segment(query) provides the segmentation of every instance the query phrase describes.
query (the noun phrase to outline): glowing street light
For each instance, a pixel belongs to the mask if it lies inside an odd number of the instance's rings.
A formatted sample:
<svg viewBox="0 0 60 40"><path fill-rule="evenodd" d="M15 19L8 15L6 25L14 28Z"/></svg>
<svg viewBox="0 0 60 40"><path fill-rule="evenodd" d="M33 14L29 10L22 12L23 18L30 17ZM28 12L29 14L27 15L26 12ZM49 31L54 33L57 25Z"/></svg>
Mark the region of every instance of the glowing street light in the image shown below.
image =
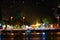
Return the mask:
<svg viewBox="0 0 60 40"><path fill-rule="evenodd" d="M60 8L60 5L57 7Z"/></svg>
<svg viewBox="0 0 60 40"><path fill-rule="evenodd" d="M24 26L24 21L25 17L23 15L23 24Z"/></svg>
<svg viewBox="0 0 60 40"><path fill-rule="evenodd" d="M59 27L59 19L60 17L58 16L57 15L58 24L57 22L57 27Z"/></svg>
<svg viewBox="0 0 60 40"><path fill-rule="evenodd" d="M59 20L59 16L57 16L58 21Z"/></svg>
<svg viewBox="0 0 60 40"><path fill-rule="evenodd" d="M11 17L11 21L13 19L12 15Z"/></svg>
<svg viewBox="0 0 60 40"><path fill-rule="evenodd" d="M25 18L26 17L23 17L23 21Z"/></svg>
<svg viewBox="0 0 60 40"><path fill-rule="evenodd" d="M12 22L13 16L10 17L11 21L11 26L12 24Z"/></svg>

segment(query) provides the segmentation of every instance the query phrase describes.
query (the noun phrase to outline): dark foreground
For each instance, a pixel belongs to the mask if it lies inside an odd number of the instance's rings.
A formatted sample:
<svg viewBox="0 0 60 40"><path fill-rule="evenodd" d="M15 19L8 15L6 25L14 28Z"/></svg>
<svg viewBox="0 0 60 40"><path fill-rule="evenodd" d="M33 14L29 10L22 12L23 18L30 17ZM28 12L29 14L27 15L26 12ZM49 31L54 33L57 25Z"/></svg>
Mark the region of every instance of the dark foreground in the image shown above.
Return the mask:
<svg viewBox="0 0 60 40"><path fill-rule="evenodd" d="M0 31L0 40L60 40L60 29L55 29L57 30L6 30Z"/></svg>

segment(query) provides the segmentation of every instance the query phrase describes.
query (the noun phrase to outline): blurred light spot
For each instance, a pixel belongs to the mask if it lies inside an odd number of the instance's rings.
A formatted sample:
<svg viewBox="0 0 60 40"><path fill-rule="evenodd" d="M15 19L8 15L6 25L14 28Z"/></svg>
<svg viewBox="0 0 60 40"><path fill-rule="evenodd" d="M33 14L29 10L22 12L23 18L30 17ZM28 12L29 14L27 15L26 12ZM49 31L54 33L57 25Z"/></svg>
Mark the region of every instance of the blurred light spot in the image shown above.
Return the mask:
<svg viewBox="0 0 60 40"><path fill-rule="evenodd" d="M57 34L60 34L60 32L57 32Z"/></svg>
<svg viewBox="0 0 60 40"><path fill-rule="evenodd" d="M60 6L57 7L60 8Z"/></svg>
<svg viewBox="0 0 60 40"><path fill-rule="evenodd" d="M41 33L44 35L45 35L45 32Z"/></svg>
<svg viewBox="0 0 60 40"><path fill-rule="evenodd" d="M41 25L45 26L47 24L44 23Z"/></svg>
<svg viewBox="0 0 60 40"><path fill-rule="evenodd" d="M53 28L53 24L52 25L51 23L50 28Z"/></svg>

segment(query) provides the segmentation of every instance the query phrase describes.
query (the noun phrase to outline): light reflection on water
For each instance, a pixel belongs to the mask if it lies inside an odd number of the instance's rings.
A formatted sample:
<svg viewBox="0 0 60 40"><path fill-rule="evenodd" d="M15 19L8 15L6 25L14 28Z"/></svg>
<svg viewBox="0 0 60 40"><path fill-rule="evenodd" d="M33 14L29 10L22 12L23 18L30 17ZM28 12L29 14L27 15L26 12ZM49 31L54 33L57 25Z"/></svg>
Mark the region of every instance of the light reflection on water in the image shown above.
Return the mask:
<svg viewBox="0 0 60 40"><path fill-rule="evenodd" d="M50 40L60 40L60 32L50 32L47 34L46 35L47 38L45 39Z"/></svg>
<svg viewBox="0 0 60 40"><path fill-rule="evenodd" d="M42 40L46 40L46 33L44 32L42 32Z"/></svg>
<svg viewBox="0 0 60 40"><path fill-rule="evenodd" d="M60 32L49 32L51 31L44 32L43 30L42 34L40 31L40 34L34 33L34 32L30 34L30 36L29 40L60 40ZM2 37L2 40L20 40L22 38L22 40L26 40L26 34L23 35L23 33L22 33L22 37L20 39L21 34L20 36L20 34L17 34L12 37L11 36L13 35L9 35L8 33L8 35L4 33L4 37ZM7 36L9 37L6 37Z"/></svg>

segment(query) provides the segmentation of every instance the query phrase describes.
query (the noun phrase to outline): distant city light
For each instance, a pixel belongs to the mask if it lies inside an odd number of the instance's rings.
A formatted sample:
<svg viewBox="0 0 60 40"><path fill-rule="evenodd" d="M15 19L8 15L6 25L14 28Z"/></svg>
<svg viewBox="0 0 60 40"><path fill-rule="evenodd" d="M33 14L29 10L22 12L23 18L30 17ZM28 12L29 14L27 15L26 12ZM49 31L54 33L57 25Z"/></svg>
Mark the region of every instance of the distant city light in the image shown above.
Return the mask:
<svg viewBox="0 0 60 40"><path fill-rule="evenodd" d="M45 35L45 32L41 33L44 35Z"/></svg>
<svg viewBox="0 0 60 40"><path fill-rule="evenodd" d="M25 19L25 17L22 18Z"/></svg>
<svg viewBox="0 0 60 40"><path fill-rule="evenodd" d="M60 8L60 6L57 7Z"/></svg>
<svg viewBox="0 0 60 40"><path fill-rule="evenodd" d="M27 30L29 27L28 25L25 26Z"/></svg>
<svg viewBox="0 0 60 40"><path fill-rule="evenodd" d="M11 16L11 21L13 18L13 16Z"/></svg>
<svg viewBox="0 0 60 40"><path fill-rule="evenodd" d="M60 32L57 32L57 34L60 34Z"/></svg>
<svg viewBox="0 0 60 40"><path fill-rule="evenodd" d="M36 26L40 26L41 24L40 23L36 23Z"/></svg>
<svg viewBox="0 0 60 40"><path fill-rule="evenodd" d="M51 23L50 28L53 28L53 24L52 25Z"/></svg>
<svg viewBox="0 0 60 40"><path fill-rule="evenodd" d="M24 4L24 1L21 2Z"/></svg>
<svg viewBox="0 0 60 40"><path fill-rule="evenodd" d="M45 26L47 24L44 23L41 25Z"/></svg>
<svg viewBox="0 0 60 40"><path fill-rule="evenodd" d="M57 19L59 19L59 16L57 16Z"/></svg>
<svg viewBox="0 0 60 40"><path fill-rule="evenodd" d="M2 25L3 29L5 29L6 25Z"/></svg>

